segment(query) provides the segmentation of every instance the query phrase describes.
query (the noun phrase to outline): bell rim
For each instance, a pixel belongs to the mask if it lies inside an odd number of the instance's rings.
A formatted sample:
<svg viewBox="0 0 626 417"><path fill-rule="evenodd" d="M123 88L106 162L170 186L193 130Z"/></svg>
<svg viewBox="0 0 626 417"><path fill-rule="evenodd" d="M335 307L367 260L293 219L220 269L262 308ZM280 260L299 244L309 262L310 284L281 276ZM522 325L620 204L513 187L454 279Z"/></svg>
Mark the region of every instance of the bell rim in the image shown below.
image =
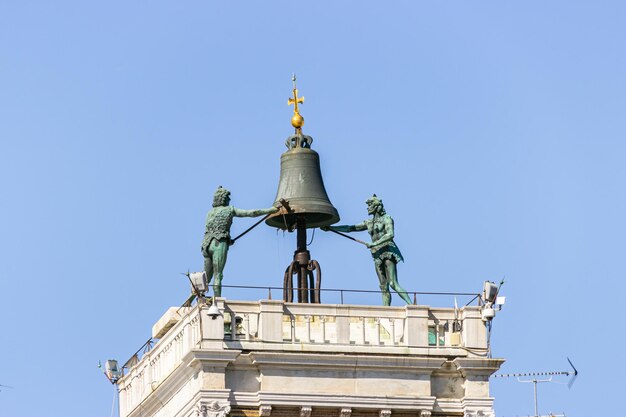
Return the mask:
<svg viewBox="0 0 626 417"><path fill-rule="evenodd" d="M319 215L325 215L329 217L326 219L307 221L305 224L307 229L311 229L326 226L330 226L339 222L341 218L335 208L335 213L326 213L301 211L296 213L291 213L284 215L280 213L274 214L266 219L265 223L267 226L283 230L290 230L295 224L295 218L300 215L312 214ZM282 216L288 217L291 221L287 221L287 226L285 226L286 219Z"/></svg>

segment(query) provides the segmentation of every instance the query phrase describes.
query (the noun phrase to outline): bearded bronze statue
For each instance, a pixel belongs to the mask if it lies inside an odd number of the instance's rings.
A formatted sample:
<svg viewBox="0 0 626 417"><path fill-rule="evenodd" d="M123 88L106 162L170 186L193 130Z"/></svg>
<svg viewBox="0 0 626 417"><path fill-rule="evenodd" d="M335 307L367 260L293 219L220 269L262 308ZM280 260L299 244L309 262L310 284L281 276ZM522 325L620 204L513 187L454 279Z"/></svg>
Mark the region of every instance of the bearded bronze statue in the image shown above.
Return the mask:
<svg viewBox="0 0 626 417"><path fill-rule="evenodd" d="M230 235L230 230L234 217L257 217L278 212L278 208L274 207L263 209L243 210L230 205L230 191L220 186L215 192L213 202L213 208L207 213L205 232L201 247L201 251L204 257L204 266L209 284L214 276L215 278L213 285L214 295L218 297L221 296L223 273L227 258L229 247L233 242Z"/></svg>

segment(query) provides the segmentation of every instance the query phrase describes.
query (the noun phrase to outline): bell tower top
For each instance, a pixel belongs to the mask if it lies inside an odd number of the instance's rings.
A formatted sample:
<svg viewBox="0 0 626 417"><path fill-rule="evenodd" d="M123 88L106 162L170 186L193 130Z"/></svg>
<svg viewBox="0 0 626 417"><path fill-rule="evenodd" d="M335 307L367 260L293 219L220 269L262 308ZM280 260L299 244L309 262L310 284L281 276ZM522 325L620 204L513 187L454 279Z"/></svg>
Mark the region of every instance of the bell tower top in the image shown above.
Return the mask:
<svg viewBox="0 0 626 417"><path fill-rule="evenodd" d="M301 134L301 129L304 124L304 118L300 115L299 110L299 104L304 104L304 97L298 97L298 91L296 85L296 77L295 72L292 76L293 88L293 92L292 90L293 97L288 99L288 105L294 105L294 114L291 120L291 124L295 129L296 134Z"/></svg>

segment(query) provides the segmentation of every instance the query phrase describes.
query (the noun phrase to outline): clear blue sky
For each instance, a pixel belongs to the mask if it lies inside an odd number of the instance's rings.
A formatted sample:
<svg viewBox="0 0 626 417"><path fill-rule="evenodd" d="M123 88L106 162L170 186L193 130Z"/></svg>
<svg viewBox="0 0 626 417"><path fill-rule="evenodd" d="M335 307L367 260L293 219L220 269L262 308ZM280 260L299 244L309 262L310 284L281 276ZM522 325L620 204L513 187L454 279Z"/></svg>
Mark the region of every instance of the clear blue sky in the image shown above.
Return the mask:
<svg viewBox="0 0 626 417"><path fill-rule="evenodd" d="M181 304L189 290L180 272L202 268L199 244L213 191L219 184L232 189L232 204L244 208L269 206L275 195L284 140L289 134L291 72L298 74L307 132L320 154L327 191L345 223L366 218L364 200L374 192L382 197L396 224L396 240L407 261L398 268L402 285L414 291L479 291L483 280L506 278L507 305L494 321L494 356L507 358L503 371L566 370L569 355L582 372L572 391L560 384L543 384L540 394L540 411L565 411L569 417L614 414L612 399L620 398L624 371L621 318L626 270L626 144L624 136L626 113L626 5L623 1L315 2L109 1L105 2L0 0L0 310L3 319L0 342L0 383L16 387L0 391L1 417L60 417L109 416L113 390L96 367L98 359L126 359L149 337L151 327L167 307ZM280 285L296 239L263 226L233 246L225 276L225 284ZM369 253L352 242L318 231L310 249L324 270L324 287L378 289ZM498 417L532 414L532 386L498 380L492 382ZM232 233L244 230L253 220L236 220ZM226 297L262 297L225 291Z"/></svg>

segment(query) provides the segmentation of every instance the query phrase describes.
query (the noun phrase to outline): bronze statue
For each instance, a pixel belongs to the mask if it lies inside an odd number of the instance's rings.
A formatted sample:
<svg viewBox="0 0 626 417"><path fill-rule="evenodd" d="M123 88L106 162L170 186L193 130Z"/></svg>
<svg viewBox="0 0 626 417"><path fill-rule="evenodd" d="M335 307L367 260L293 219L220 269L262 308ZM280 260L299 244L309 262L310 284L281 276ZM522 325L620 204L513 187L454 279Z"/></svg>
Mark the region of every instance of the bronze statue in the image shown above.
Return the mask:
<svg viewBox="0 0 626 417"><path fill-rule="evenodd" d="M229 205L230 201L230 191L220 186L215 192L213 202L213 208L207 213L205 232L201 247L201 250L204 257L204 266L208 281L209 283L214 275L215 279L213 286L215 296L221 296L221 288L223 276L223 270L226 263L229 246L234 242L231 239L230 233L233 217L257 217L278 212L278 208L274 207L263 209L244 210Z"/></svg>
<svg viewBox="0 0 626 417"><path fill-rule="evenodd" d="M370 249L375 265L376 272L378 276L383 299L383 305L388 306L391 304L391 295L389 287L395 290L398 295L408 304L412 303L406 291L400 286L397 276L397 263L404 260L397 246L393 240L394 236L394 225L393 220L390 216L386 214L382 201L375 194L366 201L368 212L373 217L365 220L361 223L356 225L347 225L323 227L322 230L331 230L339 232L350 232L367 230L371 237L372 241L371 243L362 242Z"/></svg>

